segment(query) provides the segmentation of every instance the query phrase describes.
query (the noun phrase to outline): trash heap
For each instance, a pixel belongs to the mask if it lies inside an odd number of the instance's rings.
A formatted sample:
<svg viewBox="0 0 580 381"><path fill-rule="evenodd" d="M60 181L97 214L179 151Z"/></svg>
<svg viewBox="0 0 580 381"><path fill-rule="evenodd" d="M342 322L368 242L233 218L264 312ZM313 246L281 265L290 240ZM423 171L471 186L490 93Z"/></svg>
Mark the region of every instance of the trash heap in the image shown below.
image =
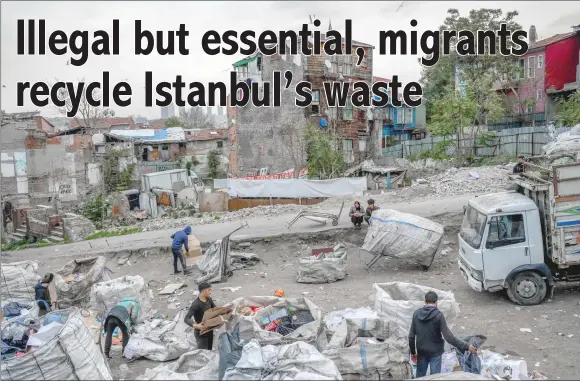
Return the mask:
<svg viewBox="0 0 580 381"><path fill-rule="evenodd" d="M102 256L88 258L75 260L70 261L55 274L54 284L58 295L58 302L61 307L68 307L73 306L81 308L91 308L91 290L93 285L98 282L110 280L110 271L105 265L106 259Z"/></svg>
<svg viewBox="0 0 580 381"><path fill-rule="evenodd" d="M308 257L300 258L298 265L297 280L298 283L331 283L345 278L346 274L347 260L347 251L345 245L339 244L333 248L333 251L328 253L322 253Z"/></svg>

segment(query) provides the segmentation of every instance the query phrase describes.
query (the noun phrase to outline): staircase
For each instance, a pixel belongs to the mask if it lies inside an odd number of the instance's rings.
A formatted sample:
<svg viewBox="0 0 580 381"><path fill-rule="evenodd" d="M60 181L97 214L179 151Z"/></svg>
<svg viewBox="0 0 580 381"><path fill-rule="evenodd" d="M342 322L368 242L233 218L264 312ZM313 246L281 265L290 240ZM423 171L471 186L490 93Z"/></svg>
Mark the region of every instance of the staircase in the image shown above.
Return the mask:
<svg viewBox="0 0 580 381"><path fill-rule="evenodd" d="M64 242L64 232L63 227L60 225L55 227L51 230L50 235L42 240L43 242L52 243L60 243Z"/></svg>
<svg viewBox="0 0 580 381"><path fill-rule="evenodd" d="M24 241L27 237L27 226L26 221L23 221L18 227L15 232L7 234L7 239L8 237L9 241L14 243Z"/></svg>

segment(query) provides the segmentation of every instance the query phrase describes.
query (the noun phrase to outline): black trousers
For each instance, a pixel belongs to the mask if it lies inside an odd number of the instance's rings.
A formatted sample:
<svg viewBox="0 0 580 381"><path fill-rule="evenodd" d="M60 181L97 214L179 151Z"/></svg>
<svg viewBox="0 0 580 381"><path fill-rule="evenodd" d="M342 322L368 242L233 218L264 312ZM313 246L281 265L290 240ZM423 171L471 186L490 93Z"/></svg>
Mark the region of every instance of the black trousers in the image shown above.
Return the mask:
<svg viewBox="0 0 580 381"><path fill-rule="evenodd" d="M176 249L172 248L172 251L174 259L174 265L173 263L174 268L174 272L177 273L178 271L178 261L181 262L182 268L185 273L186 267L186 265L184 257L182 252L181 249Z"/></svg>
<svg viewBox="0 0 580 381"><path fill-rule="evenodd" d="M351 222L355 225L359 225L362 224L363 220L363 216L352 216L351 218Z"/></svg>
<svg viewBox="0 0 580 381"><path fill-rule="evenodd" d="M194 334L197 343L198 349L212 350L213 344L214 332L210 331L202 335L196 330L195 329Z"/></svg>
<svg viewBox="0 0 580 381"><path fill-rule="evenodd" d="M120 320L117 317L111 316L107 318L105 328L106 334L105 349L104 351L106 356L108 357L110 353L110 349L112 344L112 336L114 331L118 326L122 333L122 346L123 352L129 340L129 334L126 325Z"/></svg>

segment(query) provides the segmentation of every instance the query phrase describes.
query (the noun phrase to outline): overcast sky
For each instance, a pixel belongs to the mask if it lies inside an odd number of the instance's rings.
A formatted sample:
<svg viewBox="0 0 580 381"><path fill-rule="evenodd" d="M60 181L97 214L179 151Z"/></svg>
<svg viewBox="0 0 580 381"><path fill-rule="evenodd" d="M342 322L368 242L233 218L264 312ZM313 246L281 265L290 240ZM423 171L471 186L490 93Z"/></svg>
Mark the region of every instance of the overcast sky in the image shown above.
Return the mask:
<svg viewBox="0 0 580 381"><path fill-rule="evenodd" d="M258 33L264 30L300 29L312 14L322 21L321 30L327 30L330 19L334 29L343 31L345 18L353 19L353 39L371 44L378 47L379 30L410 30L409 21L414 18L418 21L417 31L437 28L443 22L448 8L456 8L465 16L471 8L501 8L505 12L515 10L519 12L518 20L525 30L535 24L539 38L571 31L571 26L580 23L580 2L535 1L525 2L403 2L399 1L355 2L290 2L172 2L168 1L122 2L74 2L70 1L24 2L2 2L1 4L1 53L2 109L8 112L35 110L35 105L25 99L25 107L16 107L16 83L20 81L75 81L83 77L87 80L101 81L101 72L110 71L112 83L126 79L133 88L132 105L125 108L113 107L118 116L139 114L151 118L159 118L160 110L156 107L148 108L144 106L144 72L150 70L154 72L154 81L171 81L180 73L186 82L228 81L228 72L233 62L242 56L205 56L200 44L202 35L211 28L220 31L231 29L241 31L251 29ZM112 33L112 19L120 19L120 56L90 56L87 63L80 67L65 65L71 55L17 56L17 19L46 19L47 36L58 28L70 34L75 29L93 31L102 29ZM141 19L144 27L150 30L176 30L182 22L190 32L188 40L189 56L134 56L133 37L135 19ZM374 60L374 72L376 76L389 77L397 73L404 82L419 80L421 67L415 56L379 56L376 48ZM47 116L56 115L55 109L49 106L41 111Z"/></svg>

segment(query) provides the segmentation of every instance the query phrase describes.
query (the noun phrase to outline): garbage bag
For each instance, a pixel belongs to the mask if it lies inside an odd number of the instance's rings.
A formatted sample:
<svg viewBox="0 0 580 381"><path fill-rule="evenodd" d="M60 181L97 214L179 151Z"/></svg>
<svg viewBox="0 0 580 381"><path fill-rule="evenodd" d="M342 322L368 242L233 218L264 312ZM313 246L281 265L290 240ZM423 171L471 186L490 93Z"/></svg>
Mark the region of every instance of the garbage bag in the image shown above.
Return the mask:
<svg viewBox="0 0 580 381"><path fill-rule="evenodd" d="M372 213L371 222L362 249L373 254L380 254L387 257L391 257L408 262L418 264L425 268L430 267L444 235L444 229L442 225L422 217L389 209L380 209Z"/></svg>
<svg viewBox="0 0 580 381"><path fill-rule="evenodd" d="M469 373L477 374L481 374L482 367L481 360L477 354L474 354L468 351L462 353L459 349L455 348L456 354L462 371ZM477 348L480 348L487 339L487 337L480 335L468 336L468 337L462 339Z"/></svg>
<svg viewBox="0 0 580 381"><path fill-rule="evenodd" d="M60 306L75 306L81 308L90 308L91 287L98 282L110 280L110 270L105 267L105 256L94 257L70 261L56 273L54 282L58 297L58 302Z"/></svg>
<svg viewBox="0 0 580 381"><path fill-rule="evenodd" d="M125 276L111 280L97 283L93 285L91 293L91 303L96 310L101 311L108 312L124 298L135 298L139 303L139 312L137 322L140 323L149 317L151 310L151 303L149 297L149 289L143 277L138 276Z"/></svg>
<svg viewBox="0 0 580 381"><path fill-rule="evenodd" d="M424 296L429 291L433 291L437 293L438 297L438 308L443 314L447 322L448 326L452 327L455 319L459 314L459 306L456 301L453 293L435 289L428 287L409 283L399 282L389 282L372 285L375 292L374 299L374 308L380 316L384 316L389 320L398 324L401 330L407 333L409 332L413 314L417 308L421 308L424 304Z"/></svg>
<svg viewBox="0 0 580 381"><path fill-rule="evenodd" d="M156 319L134 326L136 332L131 335L128 343L124 351L124 356L129 359L144 357L154 361L168 361L176 359L182 355L197 348L196 342L192 328L186 325L183 320L187 311L181 311L172 321L161 319Z"/></svg>
<svg viewBox="0 0 580 381"><path fill-rule="evenodd" d="M368 379L404 379L412 375L412 368L409 362L409 351L407 335L399 329L397 325L384 318L358 318L353 319L347 318L340 323L322 354L333 361L342 375L357 375L361 378Z"/></svg>
<svg viewBox="0 0 580 381"><path fill-rule="evenodd" d="M254 337L262 345L277 345L297 341L304 341L321 349L326 346L326 337L322 317L322 310L307 298L282 298L270 296L256 296L252 297L240 297L224 306L234 309L232 318L226 324L226 332L237 332L240 340L248 341ZM269 331L262 328L261 317L266 318L282 310L289 310L296 311L296 317L302 316L310 319L302 321L292 332ZM244 316L240 314L240 310L251 306L264 307L251 316Z"/></svg>
<svg viewBox="0 0 580 381"><path fill-rule="evenodd" d="M17 302L25 304L35 301L35 292L34 288L41 278L38 272L38 263L35 261L23 261L12 263L2 263L0 270L1 274L0 281L0 294L2 305L9 302Z"/></svg>
<svg viewBox="0 0 580 381"><path fill-rule="evenodd" d="M529 379L528 374L527 364L525 360L514 360L508 359L504 356L498 353L487 350L481 350L481 359L482 369L481 374L489 379L525 380Z"/></svg>
<svg viewBox="0 0 580 381"><path fill-rule="evenodd" d="M300 341L280 346L269 345L261 347L257 340L251 339L243 348L241 357L235 367L226 370L223 380L279 380L283 379L300 380L342 380L340 373L333 362L325 357L311 345Z"/></svg>
<svg viewBox="0 0 580 381"><path fill-rule="evenodd" d="M6 380L112 380L113 378L105 359L98 345L94 342L91 334L84 324L80 311L76 307L47 314L45 318L56 313L66 313L67 317L61 329L51 338L45 338L43 345L34 348L20 357L14 357L2 362L0 378Z"/></svg>
<svg viewBox="0 0 580 381"><path fill-rule="evenodd" d="M241 357L244 341L240 342L239 338L233 335L228 332L223 332L219 337L219 345L218 349L219 353L219 373L218 377L221 381L223 379L226 369L235 367Z"/></svg>
<svg viewBox="0 0 580 381"><path fill-rule="evenodd" d="M322 253L317 256L312 256L300 259L298 266L297 283L329 283L344 279L346 275L347 259L347 249L342 245L337 245L332 253Z"/></svg>
<svg viewBox="0 0 580 381"><path fill-rule="evenodd" d="M168 364L161 364L152 369L147 368L143 375L136 377L137 380L218 380L218 354L208 350L194 350L181 355L175 362Z"/></svg>

